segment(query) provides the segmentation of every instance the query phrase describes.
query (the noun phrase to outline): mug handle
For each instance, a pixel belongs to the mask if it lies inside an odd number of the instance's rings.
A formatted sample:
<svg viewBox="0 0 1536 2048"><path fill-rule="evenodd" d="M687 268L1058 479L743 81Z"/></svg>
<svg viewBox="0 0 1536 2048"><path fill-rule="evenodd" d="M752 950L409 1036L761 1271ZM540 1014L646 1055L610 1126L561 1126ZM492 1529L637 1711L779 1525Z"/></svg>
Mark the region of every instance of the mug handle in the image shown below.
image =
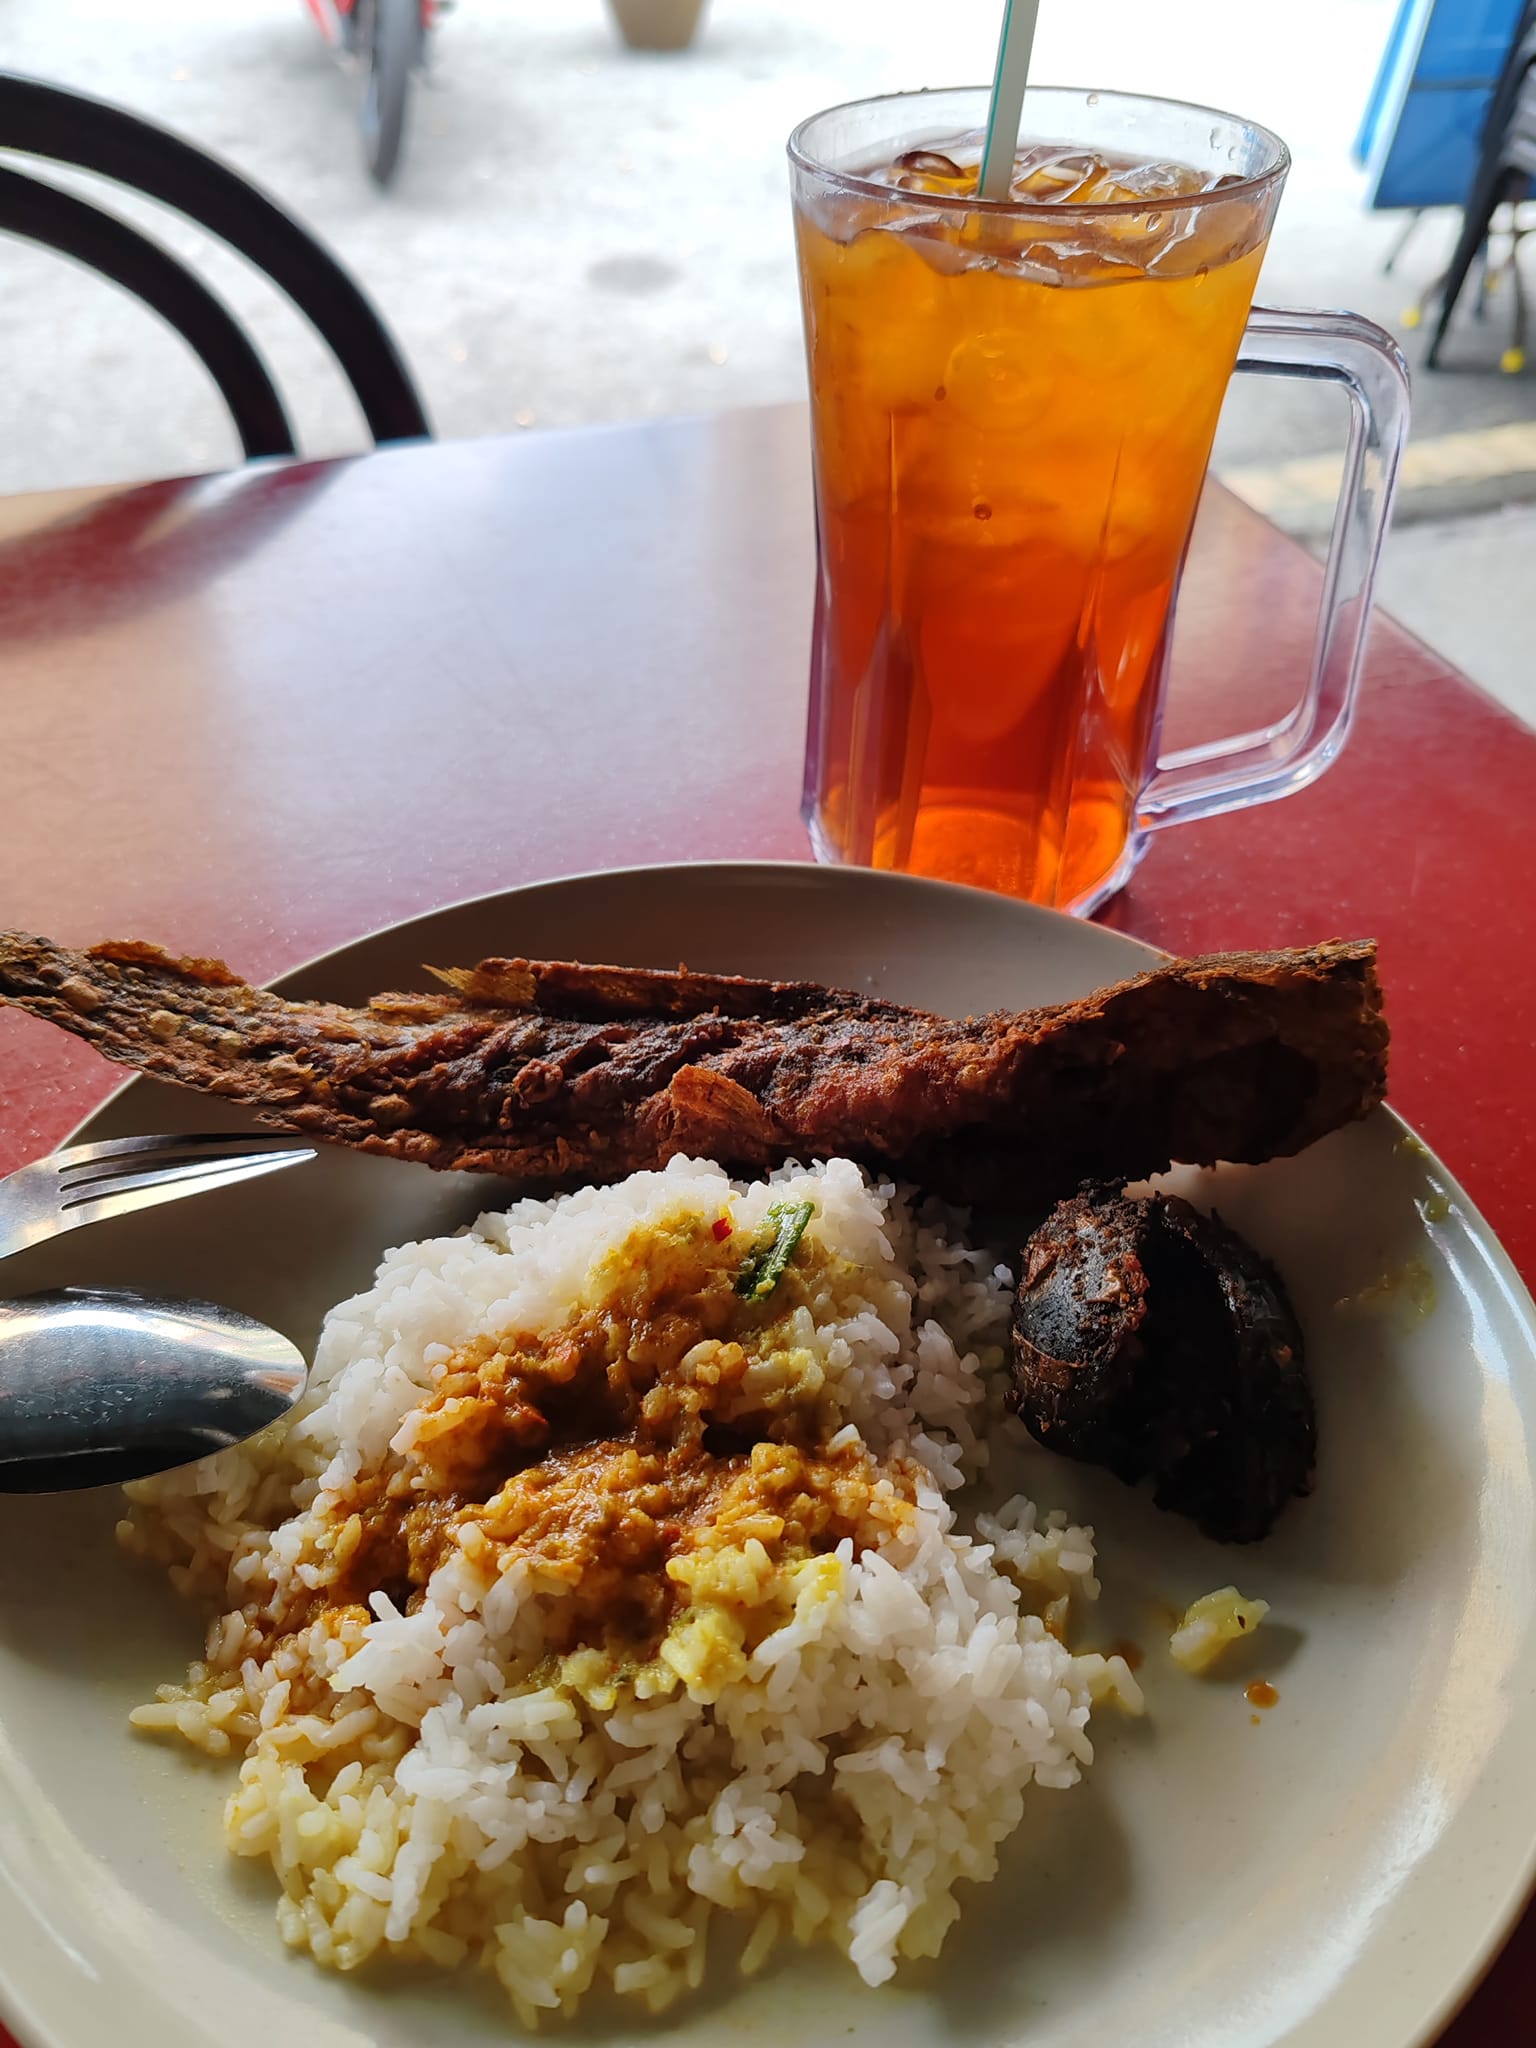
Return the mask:
<svg viewBox="0 0 1536 2048"><path fill-rule="evenodd" d="M1351 408L1346 458L1325 568L1310 675L1304 695L1286 716L1265 728L1161 755L1138 803L1138 827L1144 832L1282 797L1310 784L1333 762L1347 739L1355 709L1375 577L1390 515L1409 416L1409 379L1405 361L1390 334L1362 316L1340 312L1289 311L1254 307L1235 366L1239 372L1323 380L1343 386Z"/></svg>

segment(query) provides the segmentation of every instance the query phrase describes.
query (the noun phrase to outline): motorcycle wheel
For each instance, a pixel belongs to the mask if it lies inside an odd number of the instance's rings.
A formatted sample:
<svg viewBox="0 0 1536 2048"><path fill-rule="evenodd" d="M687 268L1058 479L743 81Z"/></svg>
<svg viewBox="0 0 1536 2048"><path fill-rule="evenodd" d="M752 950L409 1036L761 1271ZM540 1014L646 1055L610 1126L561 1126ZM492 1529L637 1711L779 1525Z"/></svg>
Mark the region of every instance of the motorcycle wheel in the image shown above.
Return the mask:
<svg viewBox="0 0 1536 2048"><path fill-rule="evenodd" d="M357 0L359 46L365 77L360 123L366 165L375 182L387 186L396 171L402 147L410 75L417 58L421 32L419 0Z"/></svg>

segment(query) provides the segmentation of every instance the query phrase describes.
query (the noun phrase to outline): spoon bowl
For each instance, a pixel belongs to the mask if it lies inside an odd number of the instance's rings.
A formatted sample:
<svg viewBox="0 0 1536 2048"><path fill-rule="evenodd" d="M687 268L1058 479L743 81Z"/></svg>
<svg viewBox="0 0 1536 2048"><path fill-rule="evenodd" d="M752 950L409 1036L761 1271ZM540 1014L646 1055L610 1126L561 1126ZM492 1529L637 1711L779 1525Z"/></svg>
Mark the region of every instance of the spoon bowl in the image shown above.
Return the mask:
<svg viewBox="0 0 1536 2048"><path fill-rule="evenodd" d="M252 1317L205 1301L146 1298L129 1291L68 1288L0 1302L0 1494L66 1491L142 1478L237 1444L285 1415L304 1392L308 1366L295 1344Z"/></svg>

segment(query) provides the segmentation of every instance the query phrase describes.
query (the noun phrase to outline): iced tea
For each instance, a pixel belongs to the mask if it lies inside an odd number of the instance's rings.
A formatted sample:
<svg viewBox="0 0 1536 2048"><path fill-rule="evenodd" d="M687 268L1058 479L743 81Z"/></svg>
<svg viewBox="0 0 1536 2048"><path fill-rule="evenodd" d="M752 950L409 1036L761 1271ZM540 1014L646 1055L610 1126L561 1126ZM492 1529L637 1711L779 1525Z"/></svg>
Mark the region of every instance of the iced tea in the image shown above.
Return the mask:
<svg viewBox="0 0 1536 2048"><path fill-rule="evenodd" d="M962 132L875 160L838 183L796 173L796 219L812 389L820 558L806 811L823 856L969 882L1063 908L1091 907L1128 871L1136 803L1151 767L1169 612L1224 394L1247 317L1279 186L1246 184L1235 172L1044 142L1020 148L1007 207L973 204L981 136Z"/></svg>

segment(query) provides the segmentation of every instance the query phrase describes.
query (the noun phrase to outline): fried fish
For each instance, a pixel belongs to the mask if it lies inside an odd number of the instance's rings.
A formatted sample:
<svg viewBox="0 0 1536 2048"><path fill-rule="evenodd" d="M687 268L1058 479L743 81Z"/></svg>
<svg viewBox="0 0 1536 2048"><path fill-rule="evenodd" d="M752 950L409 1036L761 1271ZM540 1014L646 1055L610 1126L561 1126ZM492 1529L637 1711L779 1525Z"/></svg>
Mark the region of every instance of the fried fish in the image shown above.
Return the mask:
<svg viewBox="0 0 1536 2048"><path fill-rule="evenodd" d="M512 959L432 972L446 992L379 994L365 1008L287 999L244 983L218 960L174 958L150 944L114 941L76 952L15 932L0 935L0 1000L82 1036L106 1057L167 1081L257 1107L265 1123L429 1165L505 1176L542 1190L613 1178L689 1153L755 1171L788 1159L847 1155L961 1201L1045 1206L1089 1179L1126 1181L1179 1162L1256 1161L1293 1153L1382 1100L1388 1037L1371 943L1336 941L1294 951L1218 955L1163 965L1071 1004L957 1020L813 984Z"/></svg>

